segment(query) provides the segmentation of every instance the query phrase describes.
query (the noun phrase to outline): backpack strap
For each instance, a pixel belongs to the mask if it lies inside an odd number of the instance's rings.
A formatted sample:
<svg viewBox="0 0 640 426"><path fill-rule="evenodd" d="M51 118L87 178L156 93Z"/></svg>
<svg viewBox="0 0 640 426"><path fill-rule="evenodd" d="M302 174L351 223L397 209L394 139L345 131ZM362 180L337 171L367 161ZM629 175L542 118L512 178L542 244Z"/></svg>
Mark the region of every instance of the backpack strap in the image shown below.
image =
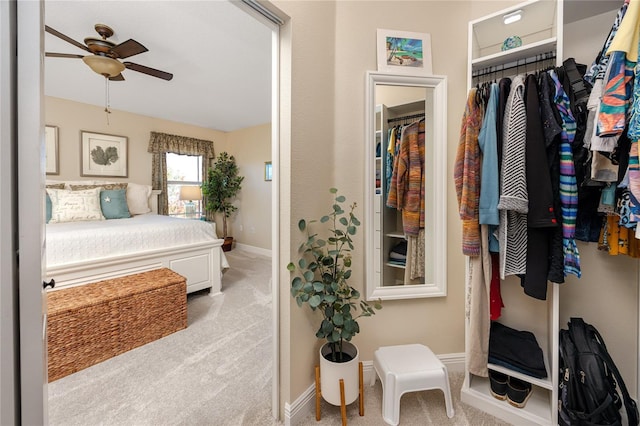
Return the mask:
<svg viewBox="0 0 640 426"><path fill-rule="evenodd" d="M597 348L597 354L605 363L608 369L613 373L618 386L620 387L623 397L625 407L627 412L628 424L636 426L639 424L639 415L636 402L632 399L627 389L623 379L617 367L607 351L605 343L602 337L595 327L589 324L586 324L589 332L594 334L601 346Z"/></svg>

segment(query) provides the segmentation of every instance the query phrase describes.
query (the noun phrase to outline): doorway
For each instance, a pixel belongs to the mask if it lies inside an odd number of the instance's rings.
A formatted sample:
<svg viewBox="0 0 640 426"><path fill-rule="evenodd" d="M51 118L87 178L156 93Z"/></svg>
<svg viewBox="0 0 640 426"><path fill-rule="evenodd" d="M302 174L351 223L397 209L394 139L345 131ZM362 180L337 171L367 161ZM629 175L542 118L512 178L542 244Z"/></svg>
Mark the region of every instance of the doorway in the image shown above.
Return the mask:
<svg viewBox="0 0 640 426"><path fill-rule="evenodd" d="M45 383L43 391L42 383L38 386L40 391L35 392L27 390L23 380L22 400L21 403L25 413L27 406L31 412L31 419L44 419L46 423L46 399L47 392ZM274 212L272 221L273 221L272 253L274 254L273 265L277 265L278 242L277 217L277 209L278 203L277 196L278 190L273 190L274 196L272 200L272 208ZM276 297L273 301L274 309L273 321L274 325L274 353L275 351L274 364L275 367L279 366L277 352L278 344L277 339L278 309ZM42 12L37 4L29 8L25 7L23 11L30 15L35 24L35 28L42 25ZM39 137L34 138L34 143L37 147L37 141L41 139L42 132L35 129L41 128L44 129L44 118L37 114L33 117L33 133L37 134ZM272 143L272 150L274 153L272 160L274 166L273 181L274 188L276 188L279 181L278 170L277 143ZM277 413L278 405L278 381L279 373L275 368L273 378L273 404L274 412ZM20 189L23 190L27 187L34 188L42 185L42 178L41 176L30 181L26 179L20 180ZM18 39L22 37L32 39L34 33L34 24L27 28L23 31L18 32ZM273 119L272 141L278 141L277 136L279 133L277 127L279 120ZM21 327L29 328L33 331L38 329L35 322L29 324L25 321L21 321ZM278 274L275 267L273 267L273 283L278 283ZM277 55L278 49L273 47L273 52L275 59L274 69L277 69ZM33 74L36 75L41 72L40 64L33 67ZM273 41L277 47L278 32L274 29ZM38 96L34 96L30 99L40 98L40 105L42 105L43 96L42 91ZM37 40L32 43L38 45L41 53L43 46ZM278 117L277 107L275 107L273 113L273 117ZM33 408L40 406L44 407L42 412ZM279 76L277 72L273 74L273 79L276 80ZM277 105L277 96L274 96L274 104ZM272 87L277 88L278 86L275 80ZM39 109L34 104L29 107L34 109ZM42 324L43 318L39 316L39 323ZM37 333L31 333L31 337L37 336ZM37 317L32 311L32 319ZM34 199L40 199L37 194ZM42 420L34 422L39 424ZM35 380L31 384L35 386ZM38 355L36 352L35 356L37 359ZM31 301L36 300L35 296ZM25 111L29 109L25 106ZM23 256L23 261L26 257L27 256ZM274 288L274 294L277 294ZM40 223L43 221L39 218ZM42 299L42 295L38 296ZM41 401L43 397L45 400Z"/></svg>

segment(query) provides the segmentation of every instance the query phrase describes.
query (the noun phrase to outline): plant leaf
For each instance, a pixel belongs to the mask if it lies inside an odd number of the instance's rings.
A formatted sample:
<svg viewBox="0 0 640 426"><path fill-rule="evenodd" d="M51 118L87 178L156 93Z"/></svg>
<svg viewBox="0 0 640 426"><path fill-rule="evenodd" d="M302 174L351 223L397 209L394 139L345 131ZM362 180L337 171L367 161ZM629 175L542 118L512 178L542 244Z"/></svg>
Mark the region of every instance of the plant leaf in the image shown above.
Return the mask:
<svg viewBox="0 0 640 426"><path fill-rule="evenodd" d="M300 231L304 231L306 228L306 221L303 219L301 219L298 223L298 227Z"/></svg>
<svg viewBox="0 0 640 426"><path fill-rule="evenodd" d="M287 266L287 270L291 272L294 272L295 270L295 266L293 262L290 262Z"/></svg>
<svg viewBox="0 0 640 426"><path fill-rule="evenodd" d="M292 290L298 291L302 288L303 284L303 282L301 278L299 277L295 277L292 281Z"/></svg>
<svg viewBox="0 0 640 426"><path fill-rule="evenodd" d="M310 297L309 302L310 307L315 308L319 306L322 302L322 297L316 294Z"/></svg>
<svg viewBox="0 0 640 426"><path fill-rule="evenodd" d="M311 271L307 271L305 272L304 273L304 277L306 280L307 281L313 281L314 275L315 274Z"/></svg>
<svg viewBox="0 0 640 426"><path fill-rule="evenodd" d="M334 314L331 321L332 321L334 325L338 326L342 326L344 323L344 319L343 315L339 312L338 312Z"/></svg>
<svg viewBox="0 0 640 426"><path fill-rule="evenodd" d="M298 264L301 269L303 269L307 266L305 258L300 258Z"/></svg>
<svg viewBox="0 0 640 426"><path fill-rule="evenodd" d="M329 192L333 194L337 193L338 190L335 188L331 188L330 187Z"/></svg>
<svg viewBox="0 0 640 426"><path fill-rule="evenodd" d="M318 293L320 293L324 291L324 285L323 283L319 281L315 281L313 284L314 291L315 291Z"/></svg>
<svg viewBox="0 0 640 426"><path fill-rule="evenodd" d="M329 219L329 216L325 215L326 216L323 216L320 220L321 223L325 223L325 222L329 221L330 217Z"/></svg>
<svg viewBox="0 0 640 426"><path fill-rule="evenodd" d="M339 220L342 225L346 226L348 225L348 221L345 217L341 217L340 220Z"/></svg>
<svg viewBox="0 0 640 426"><path fill-rule="evenodd" d="M357 228L356 227L352 225L353 226L348 226L347 231L350 235L355 235L356 233Z"/></svg>
<svg viewBox="0 0 640 426"><path fill-rule="evenodd" d="M344 202L346 200L345 196L339 195L341 196L338 196L334 199L338 202Z"/></svg>
<svg viewBox="0 0 640 426"><path fill-rule="evenodd" d="M337 297L333 294L326 294L324 297L325 302L326 302L329 304L333 304L337 299Z"/></svg>

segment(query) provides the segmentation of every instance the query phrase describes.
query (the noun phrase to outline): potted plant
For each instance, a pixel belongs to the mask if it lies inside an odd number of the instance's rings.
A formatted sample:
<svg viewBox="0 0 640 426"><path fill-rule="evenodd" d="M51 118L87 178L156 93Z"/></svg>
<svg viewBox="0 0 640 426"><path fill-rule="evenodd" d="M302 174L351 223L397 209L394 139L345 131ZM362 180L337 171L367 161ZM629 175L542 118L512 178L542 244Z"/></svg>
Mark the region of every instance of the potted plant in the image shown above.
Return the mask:
<svg viewBox="0 0 640 426"><path fill-rule="evenodd" d="M202 187L202 191L205 202L205 207L206 211L214 213L221 213L223 218L223 237L225 241L223 245L223 251L230 251L233 241L233 237L228 236L227 220L238 208L231 202L240 190L244 177L239 175L239 169L235 161L234 156L229 156L228 152L221 152L215 162L213 167L209 168L207 178Z"/></svg>
<svg viewBox="0 0 640 426"><path fill-rule="evenodd" d="M298 305L308 304L311 309L322 313L323 319L316 333L317 338L326 340L320 350L321 391L323 398L333 405L340 405L339 378L344 379L346 404L353 402L358 396L358 350L350 341L360 330L357 318L375 315L375 309L381 309L379 300L372 306L360 298L360 292L348 284L351 274L351 253L354 248L352 240L360 223L354 214L356 203L352 203L346 212L342 206L346 199L341 195L337 195L337 189L333 188L329 191L335 195L331 212L320 219L320 223L329 223L327 238L322 238L309 226L318 221L300 220L298 224L300 231L306 233L306 239L299 248L300 256L296 265L292 261L286 268L291 272L299 272L291 281L291 293Z"/></svg>

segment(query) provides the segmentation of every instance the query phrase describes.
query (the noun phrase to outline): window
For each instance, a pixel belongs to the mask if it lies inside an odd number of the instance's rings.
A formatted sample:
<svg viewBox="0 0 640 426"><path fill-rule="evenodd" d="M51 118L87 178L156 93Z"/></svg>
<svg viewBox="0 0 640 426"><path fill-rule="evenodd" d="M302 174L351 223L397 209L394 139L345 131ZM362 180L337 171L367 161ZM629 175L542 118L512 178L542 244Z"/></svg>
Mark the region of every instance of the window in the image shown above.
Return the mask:
<svg viewBox="0 0 640 426"><path fill-rule="evenodd" d="M181 187L192 186L200 187L202 184L202 156L183 155L172 153L166 153L167 173L168 214L172 216L191 218L199 218L203 213L201 195L199 199L181 199Z"/></svg>

